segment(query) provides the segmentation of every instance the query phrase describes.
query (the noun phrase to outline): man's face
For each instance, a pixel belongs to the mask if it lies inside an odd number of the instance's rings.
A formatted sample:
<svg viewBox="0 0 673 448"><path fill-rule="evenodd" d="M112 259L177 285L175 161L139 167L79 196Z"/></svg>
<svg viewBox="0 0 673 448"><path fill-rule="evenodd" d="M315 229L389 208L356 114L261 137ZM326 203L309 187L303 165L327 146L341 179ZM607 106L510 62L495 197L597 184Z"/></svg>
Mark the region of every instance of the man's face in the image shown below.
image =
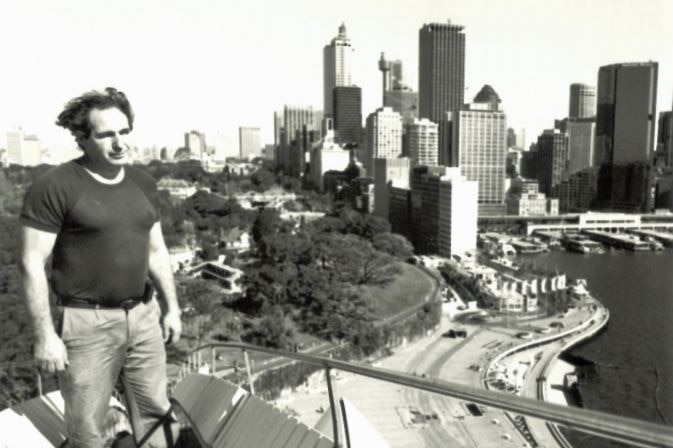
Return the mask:
<svg viewBox="0 0 673 448"><path fill-rule="evenodd" d="M104 167L109 166L119 166L128 162L130 147L128 143L128 135L131 131L126 115L115 107L104 109L94 109L89 112L89 120L91 131L89 137L85 139L80 139L79 143L84 150L86 157L92 162L94 166Z"/></svg>

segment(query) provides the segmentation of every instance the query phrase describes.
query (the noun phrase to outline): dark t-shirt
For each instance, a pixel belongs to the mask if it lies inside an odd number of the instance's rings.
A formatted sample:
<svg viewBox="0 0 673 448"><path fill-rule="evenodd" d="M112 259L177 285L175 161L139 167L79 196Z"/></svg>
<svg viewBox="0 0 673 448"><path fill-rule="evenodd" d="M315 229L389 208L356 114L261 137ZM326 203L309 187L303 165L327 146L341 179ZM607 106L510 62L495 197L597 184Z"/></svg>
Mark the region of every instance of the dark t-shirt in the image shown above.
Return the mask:
<svg viewBox="0 0 673 448"><path fill-rule="evenodd" d="M125 299L142 296L148 276L149 230L159 220L156 185L152 177L139 169L131 166L126 166L123 181L113 185L104 184L94 179L78 161L71 161L51 169L36 179L26 195L20 217L22 225L58 234L52 254L52 288L57 295L95 300L107 304L114 304Z"/></svg>

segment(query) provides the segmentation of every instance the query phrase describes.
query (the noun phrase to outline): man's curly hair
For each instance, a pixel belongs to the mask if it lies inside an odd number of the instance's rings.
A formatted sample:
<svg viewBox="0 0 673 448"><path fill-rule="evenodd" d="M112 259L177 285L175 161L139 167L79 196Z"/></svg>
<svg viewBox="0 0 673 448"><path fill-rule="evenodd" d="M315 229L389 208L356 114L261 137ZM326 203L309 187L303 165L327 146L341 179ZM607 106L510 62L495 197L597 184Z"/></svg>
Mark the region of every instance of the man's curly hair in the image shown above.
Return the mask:
<svg viewBox="0 0 673 448"><path fill-rule="evenodd" d="M59 126L69 130L76 139L85 139L89 137L91 130L90 123L88 117L90 111L94 109L102 110L115 107L125 114L128 120L130 129L133 130L134 114L132 108L125 94L122 92L112 87L106 87L103 92L92 90L72 99L66 104L64 109L58 116L56 123Z"/></svg>

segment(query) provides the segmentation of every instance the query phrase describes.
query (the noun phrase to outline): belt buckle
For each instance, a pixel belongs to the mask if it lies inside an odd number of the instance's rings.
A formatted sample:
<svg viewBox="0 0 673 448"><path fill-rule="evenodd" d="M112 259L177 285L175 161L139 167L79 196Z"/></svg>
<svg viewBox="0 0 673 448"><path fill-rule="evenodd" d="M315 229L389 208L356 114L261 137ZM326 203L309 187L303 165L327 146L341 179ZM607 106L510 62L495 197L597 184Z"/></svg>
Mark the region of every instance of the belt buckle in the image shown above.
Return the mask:
<svg viewBox="0 0 673 448"><path fill-rule="evenodd" d="M125 310L129 311L135 307L138 303L139 302L135 299L128 299L122 302L121 301L120 307Z"/></svg>

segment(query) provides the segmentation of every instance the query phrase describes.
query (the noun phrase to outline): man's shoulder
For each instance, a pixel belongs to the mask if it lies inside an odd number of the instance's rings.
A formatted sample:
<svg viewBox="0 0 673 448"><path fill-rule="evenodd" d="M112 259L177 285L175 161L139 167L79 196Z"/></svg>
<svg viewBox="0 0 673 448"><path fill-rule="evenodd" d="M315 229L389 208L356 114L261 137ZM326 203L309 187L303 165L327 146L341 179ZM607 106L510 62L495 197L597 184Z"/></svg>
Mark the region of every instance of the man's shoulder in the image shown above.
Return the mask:
<svg viewBox="0 0 673 448"><path fill-rule="evenodd" d="M130 178L144 188L149 187L156 188L156 181L151 174L141 167L132 165L127 165L125 168Z"/></svg>
<svg viewBox="0 0 673 448"><path fill-rule="evenodd" d="M34 179L33 184L37 186L58 185L63 186L73 184L81 180L81 174L77 168L77 163L73 160L51 167L39 175Z"/></svg>

